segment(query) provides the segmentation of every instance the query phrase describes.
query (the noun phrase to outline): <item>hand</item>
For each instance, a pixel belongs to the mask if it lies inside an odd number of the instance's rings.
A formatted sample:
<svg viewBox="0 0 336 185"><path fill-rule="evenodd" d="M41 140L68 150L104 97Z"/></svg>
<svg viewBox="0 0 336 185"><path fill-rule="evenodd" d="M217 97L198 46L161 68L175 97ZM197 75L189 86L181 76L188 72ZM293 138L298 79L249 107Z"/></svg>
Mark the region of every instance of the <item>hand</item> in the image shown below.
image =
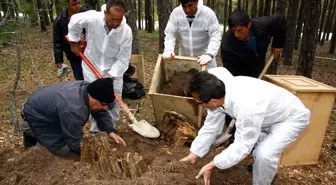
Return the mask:
<svg viewBox="0 0 336 185"><path fill-rule="evenodd" d="M280 58L282 54L282 48L273 48L273 53L275 58Z"/></svg>
<svg viewBox="0 0 336 185"><path fill-rule="evenodd" d="M61 69L62 67L63 62L59 62L61 63L56 63L56 68Z"/></svg>
<svg viewBox="0 0 336 185"><path fill-rule="evenodd" d="M180 162L186 162L186 163L190 162L191 164L195 164L198 158L198 156L197 156L191 152L189 152L191 153L187 156L181 159Z"/></svg>
<svg viewBox="0 0 336 185"><path fill-rule="evenodd" d="M196 179L200 178L203 175L204 180L205 184L206 185L210 185L210 182L211 176L214 171L216 167L213 161L204 166L202 168L196 177Z"/></svg>
<svg viewBox="0 0 336 185"><path fill-rule="evenodd" d="M162 59L163 61L168 60L173 60L175 56L175 53L171 52L164 52L162 55Z"/></svg>
<svg viewBox="0 0 336 185"><path fill-rule="evenodd" d="M198 56L198 61L197 61L200 65L204 65L211 61L212 59L212 57L207 54L203 55L202 54L199 58Z"/></svg>
<svg viewBox="0 0 336 185"><path fill-rule="evenodd" d="M108 135L108 136L118 144L122 144L122 145L126 146L126 144L124 140L118 135L112 132Z"/></svg>
<svg viewBox="0 0 336 185"><path fill-rule="evenodd" d="M80 50L80 46L79 42L72 42L70 43L71 47L71 51L78 56L78 51Z"/></svg>

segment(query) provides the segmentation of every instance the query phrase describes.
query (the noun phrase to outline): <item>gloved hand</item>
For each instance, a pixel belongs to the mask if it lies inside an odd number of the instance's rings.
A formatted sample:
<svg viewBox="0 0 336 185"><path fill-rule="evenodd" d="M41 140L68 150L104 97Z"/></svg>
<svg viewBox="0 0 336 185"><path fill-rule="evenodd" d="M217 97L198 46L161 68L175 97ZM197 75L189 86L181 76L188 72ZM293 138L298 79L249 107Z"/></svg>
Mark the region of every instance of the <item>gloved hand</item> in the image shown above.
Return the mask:
<svg viewBox="0 0 336 185"><path fill-rule="evenodd" d="M164 52L162 55L162 59L163 61L168 60L173 60L175 56L175 53L173 52Z"/></svg>
<svg viewBox="0 0 336 185"><path fill-rule="evenodd" d="M207 54L203 54L205 55L202 55L199 57L197 62L201 65L205 65L206 64L212 60L212 57Z"/></svg>

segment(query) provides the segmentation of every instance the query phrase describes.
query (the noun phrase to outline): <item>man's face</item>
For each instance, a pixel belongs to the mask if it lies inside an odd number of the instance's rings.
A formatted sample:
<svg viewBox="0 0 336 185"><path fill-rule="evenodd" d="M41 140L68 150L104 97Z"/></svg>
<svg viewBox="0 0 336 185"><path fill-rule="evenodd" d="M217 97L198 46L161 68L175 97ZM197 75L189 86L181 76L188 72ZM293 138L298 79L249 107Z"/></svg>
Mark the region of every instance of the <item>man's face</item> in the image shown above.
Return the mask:
<svg viewBox="0 0 336 185"><path fill-rule="evenodd" d="M105 11L104 14L105 12L106 23L109 29L109 30L118 28L120 25L123 19L124 13L125 10L121 7L117 6L112 6L109 11Z"/></svg>
<svg viewBox="0 0 336 185"><path fill-rule="evenodd" d="M67 7L70 13L71 12L73 14L78 13L80 9L80 0L69 0L68 5L67 3Z"/></svg>
<svg viewBox="0 0 336 185"><path fill-rule="evenodd" d="M219 105L218 107L217 101L213 99L209 100L211 101L205 102L200 100L198 94L199 93L193 92L192 95L193 98L196 103L196 104L200 105L205 108L211 109L215 109L219 107L221 106Z"/></svg>
<svg viewBox="0 0 336 185"><path fill-rule="evenodd" d="M194 16L196 14L197 10L197 8L198 0L196 2L192 1L187 2L187 3L182 6L184 11L186 15L190 16Z"/></svg>
<svg viewBox="0 0 336 185"><path fill-rule="evenodd" d="M249 32L251 24L250 22L247 26L243 26L237 25L239 26L233 26L235 27L231 28L231 31L235 36L238 40L248 40L249 38Z"/></svg>

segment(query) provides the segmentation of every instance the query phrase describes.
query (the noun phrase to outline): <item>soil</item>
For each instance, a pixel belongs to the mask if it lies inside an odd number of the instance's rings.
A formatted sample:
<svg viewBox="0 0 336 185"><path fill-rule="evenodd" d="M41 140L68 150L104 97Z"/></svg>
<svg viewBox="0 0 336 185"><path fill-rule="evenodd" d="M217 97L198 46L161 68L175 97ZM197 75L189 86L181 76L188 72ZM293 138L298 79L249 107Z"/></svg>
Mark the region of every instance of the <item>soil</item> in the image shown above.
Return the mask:
<svg viewBox="0 0 336 185"><path fill-rule="evenodd" d="M178 72L174 74L174 75L170 77L169 81L163 84L163 88L161 92L162 94L166 94L173 95L190 97L190 96L187 91L187 87L189 79L191 78L193 74L197 73L198 71L194 69L192 69L187 72Z"/></svg>
<svg viewBox="0 0 336 185"><path fill-rule="evenodd" d="M34 147L27 149L23 148L21 134L14 134L11 122L12 115L10 111L9 93L15 73L15 59L16 55L14 47L0 47L0 54L2 61L0 65L0 78L1 82L0 93L0 184L17 185L23 185L86 184L101 185L108 184L163 185L161 184L200 185L204 184L203 180L195 178L202 166L211 161L215 155L221 152L225 147L214 148L203 158L194 165L182 164L177 161L189 153L188 146L174 147L173 143L162 138L152 139L143 138L132 131L127 125L128 121L123 113L117 128L119 133L125 140L128 146L122 147L110 142L111 152L120 158L127 152L136 153L142 156L145 166L143 174L139 177L132 179L128 177L120 178L113 177L106 179L97 166L97 163L91 163L79 161L79 157L72 155L60 157L52 154L44 148ZM16 93L17 118L19 118L21 105L25 100L38 86L51 84L63 81L72 80L73 76L58 79L53 61L51 27L47 33L41 33L38 28L32 28L24 31L21 47L21 76ZM306 166L286 167L279 168L274 184L336 184L336 140L335 136L336 128L335 105L334 107L326 133L326 134L318 164ZM224 184L235 184L239 185L252 184L252 174L245 169L244 164L251 164L253 160L250 156L232 168L225 170L216 170L211 179L211 184L215 185ZM140 42L145 61L146 77L146 88L148 90L158 53L157 48L151 46L158 45L158 38L143 37ZM334 61L316 59L314 68L313 79L336 87L336 66ZM144 119L151 123L155 123L152 103L150 97L146 97L139 100L124 100L129 103L138 103L140 110L135 116L139 119ZM297 60L294 56L294 67L279 65L279 74L295 74ZM328 45L317 49L316 55L332 58L336 57L327 53Z"/></svg>

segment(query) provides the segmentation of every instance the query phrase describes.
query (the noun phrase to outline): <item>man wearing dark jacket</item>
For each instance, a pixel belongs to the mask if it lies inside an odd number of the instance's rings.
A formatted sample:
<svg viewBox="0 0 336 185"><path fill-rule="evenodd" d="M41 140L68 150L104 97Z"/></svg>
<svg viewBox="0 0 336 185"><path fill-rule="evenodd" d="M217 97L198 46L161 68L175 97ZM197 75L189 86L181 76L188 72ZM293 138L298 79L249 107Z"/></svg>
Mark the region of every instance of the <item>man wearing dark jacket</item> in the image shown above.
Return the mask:
<svg viewBox="0 0 336 185"><path fill-rule="evenodd" d="M87 11L84 9L80 8L80 0L67 0L67 8L66 8L59 14L54 23L53 28L53 33L54 53L54 57L56 65L56 67L60 69L61 68L63 63L64 63L63 57L63 53L64 51L67 57L67 58L70 62L72 69L74 77L77 80L84 80L82 70L81 64L82 60L79 56L77 56L72 52L70 48L70 44L68 42L65 38L65 35L69 34L68 33L68 24L70 20L71 16L77 13ZM81 46L85 47L85 44Z"/></svg>
<svg viewBox="0 0 336 185"><path fill-rule="evenodd" d="M24 144L26 148L34 145L47 147L52 153L59 154L65 154L69 152L80 153L80 144L83 134L82 130L90 115L90 114L97 120L97 124L100 130L107 132L108 136L117 143L126 145L123 139L114 132L112 120L107 110L115 105L114 99L113 82L112 78L101 78L91 83L84 81L76 81L66 82L40 88L33 93L24 104L22 110L22 119L20 124L24 137Z"/></svg>
<svg viewBox="0 0 336 185"><path fill-rule="evenodd" d="M265 64L265 59L268 46L273 37L272 45L274 56L279 57L280 56L285 43L286 29L286 24L285 17L277 12L271 16L259 17L254 19L250 19L248 13L238 9L233 12L228 21L229 29L223 36L221 44L221 54L223 65L226 68L235 76L248 76L257 78L263 69Z"/></svg>

